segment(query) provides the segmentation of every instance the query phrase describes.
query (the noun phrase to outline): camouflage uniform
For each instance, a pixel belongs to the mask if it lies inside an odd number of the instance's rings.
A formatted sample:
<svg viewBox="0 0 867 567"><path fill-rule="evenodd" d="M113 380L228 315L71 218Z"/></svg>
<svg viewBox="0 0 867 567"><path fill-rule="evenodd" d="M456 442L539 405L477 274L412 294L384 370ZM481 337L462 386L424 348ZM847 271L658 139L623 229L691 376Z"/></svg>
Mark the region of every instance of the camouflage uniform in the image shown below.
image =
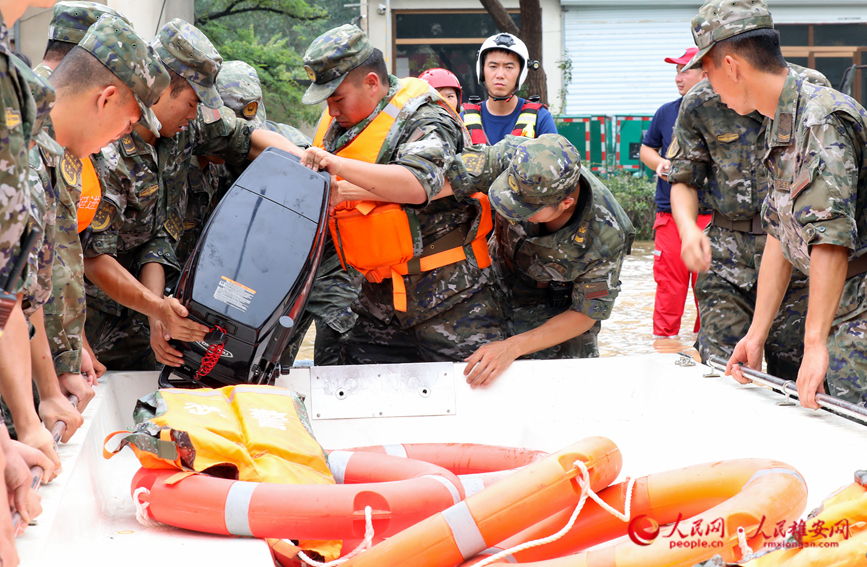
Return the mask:
<svg viewBox="0 0 867 567"><path fill-rule="evenodd" d="M407 311L395 311L392 281L363 282L360 295L352 307L360 316L344 342L345 361L350 364L462 360L490 341L501 340L500 313L491 289L491 269L480 269L472 256L465 260L416 275L402 276L406 287ZM438 104L439 95L431 88L426 96L403 106L383 144L376 163L401 165L415 175L429 200L418 206L404 205L404 210L417 219L423 242L417 245L416 254L420 256L422 246L475 221L479 213L472 202L452 197L431 201L443 186L445 170L454 156L468 141L468 136L458 117ZM305 69L313 82L301 100L306 104L318 104L331 95L350 71L374 52L365 34L355 26L345 25L325 33L313 42L304 55ZM354 140L389 103L400 87L398 80L390 75L387 94L368 117L347 130L332 120L321 143L326 151L336 153Z"/></svg>
<svg viewBox="0 0 867 567"><path fill-rule="evenodd" d="M763 215L769 234L780 240L785 257L800 271L810 274L810 246L827 244L846 247L850 261L867 256L867 111L851 98L836 91L811 85L791 71L786 79L773 121L768 123L767 150L763 162L769 172L771 190L764 206ZM861 273L847 278L827 343L830 365L826 377L830 394L856 404L867 406L867 274Z"/></svg>
<svg viewBox="0 0 867 567"><path fill-rule="evenodd" d="M183 232L188 204L190 177L194 156L217 156L234 166L245 162L250 149L251 125L237 119L229 108L223 106L214 82L223 60L208 39L196 27L176 18L164 26L151 44L164 65L186 78L200 99L199 117L172 138L159 137L154 145L147 144L135 131L104 149L95 161L98 173L105 186L103 198L92 224L82 235L86 258L111 253L131 273L137 276L145 263L155 262L164 266L168 283L182 267L175 252ZM87 333L97 357L112 369L152 369L157 365L150 346L149 324L146 316L117 304L92 284L88 284Z"/></svg>
<svg viewBox="0 0 867 567"><path fill-rule="evenodd" d="M476 191L489 192L495 211L496 237L490 243L510 337L526 332L570 309L595 320L596 324L582 335L526 357L540 359L598 357L597 337L602 321L609 317L620 288L619 271L635 237L635 231L628 217L606 187L580 163L578 152L564 137L548 134L531 141L510 135L495 146L472 146L456 159L447 176L456 194L466 195ZM526 221L544 206L560 204L568 195L576 197L576 208L567 224L552 234L543 225Z"/></svg>
<svg viewBox="0 0 867 567"><path fill-rule="evenodd" d="M82 245L78 235L77 210L81 192L80 181L81 163L68 154L53 164L56 171L54 186L58 201L55 233L56 237L51 300L45 305L45 325L58 373L80 373L82 335L86 318ZM131 89L143 113L142 121L155 121L149 106L154 103L168 85L170 79L144 40L133 31L126 21L110 14L105 14L89 29L79 45L102 63Z"/></svg>
<svg viewBox="0 0 867 567"><path fill-rule="evenodd" d="M57 207L57 200L48 163L52 160L63 155L63 149L41 129L55 101L55 91L47 80L31 73L28 79L30 88L37 105L37 117L33 139L37 144L29 152L31 206L30 219L31 225L37 226L42 233L30 256L29 265L30 274L24 293L23 311L28 317L48 301L52 290L52 271L55 242L55 222Z"/></svg>
<svg viewBox="0 0 867 567"><path fill-rule="evenodd" d="M702 190L702 206L732 221L751 221L761 212L761 205L767 193L766 175L760 167L760 149L764 143L763 117L755 112L743 117L725 106L705 78L685 95L675 127L675 150L670 150L671 164L668 178L670 183L683 183ZM739 340L746 334L754 314L758 273L766 238L764 234L751 234L749 227L728 228L715 221L705 229L711 245L711 269L698 275L695 289L702 323L697 342L703 361L712 355L728 358ZM795 272L767 342L765 351L770 373L792 379L796 377L803 351L803 327L807 305L807 277Z"/></svg>
<svg viewBox="0 0 867 567"><path fill-rule="evenodd" d="M0 283L5 282L13 263L21 253L20 242L28 221L30 204L30 194L28 188L28 154L31 135L36 117L36 105L33 95L27 85L26 78L29 73L14 65L12 60L17 59L10 50L8 40L8 29L0 16L0 95L4 100L5 112L0 129ZM15 294L23 289L25 278L23 276L11 291Z"/></svg>

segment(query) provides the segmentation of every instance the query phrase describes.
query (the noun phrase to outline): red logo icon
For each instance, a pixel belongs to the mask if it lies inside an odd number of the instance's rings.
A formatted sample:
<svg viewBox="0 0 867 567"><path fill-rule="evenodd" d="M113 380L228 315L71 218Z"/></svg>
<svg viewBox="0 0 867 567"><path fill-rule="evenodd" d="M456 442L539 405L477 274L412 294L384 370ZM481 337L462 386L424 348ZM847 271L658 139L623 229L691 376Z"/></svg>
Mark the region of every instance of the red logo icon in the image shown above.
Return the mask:
<svg viewBox="0 0 867 567"><path fill-rule="evenodd" d="M628 534L631 540L638 545L646 546L651 544L658 536L660 532L660 526L654 519L646 515L639 515L632 519L628 526Z"/></svg>

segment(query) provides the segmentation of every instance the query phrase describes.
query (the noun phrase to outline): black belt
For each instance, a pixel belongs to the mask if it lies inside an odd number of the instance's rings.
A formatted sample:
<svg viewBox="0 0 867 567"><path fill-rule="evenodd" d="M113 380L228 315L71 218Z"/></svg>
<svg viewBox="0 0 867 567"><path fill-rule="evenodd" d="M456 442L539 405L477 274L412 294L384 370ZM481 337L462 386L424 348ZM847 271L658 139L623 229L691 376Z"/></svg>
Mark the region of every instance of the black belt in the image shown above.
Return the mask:
<svg viewBox="0 0 867 567"><path fill-rule="evenodd" d="M761 216L762 215L758 214L749 219L743 220L731 220L725 215L718 211L713 210L711 224L725 229L757 235L766 234L762 227Z"/></svg>

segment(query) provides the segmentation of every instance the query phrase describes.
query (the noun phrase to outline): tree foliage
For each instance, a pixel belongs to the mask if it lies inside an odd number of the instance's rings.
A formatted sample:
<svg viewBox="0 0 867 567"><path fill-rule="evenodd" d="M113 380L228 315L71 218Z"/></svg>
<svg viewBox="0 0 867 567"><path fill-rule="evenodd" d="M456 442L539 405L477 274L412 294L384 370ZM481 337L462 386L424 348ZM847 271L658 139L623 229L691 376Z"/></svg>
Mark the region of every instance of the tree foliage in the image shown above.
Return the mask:
<svg viewBox="0 0 867 567"><path fill-rule="evenodd" d="M195 0L196 24L212 41L224 60L243 60L257 69L262 85L268 119L298 127L316 122L320 113L319 108L303 105L300 100L310 81L303 70L303 54L312 40L329 29L352 21L360 13L357 7L344 8L344 0L213 0Z"/></svg>

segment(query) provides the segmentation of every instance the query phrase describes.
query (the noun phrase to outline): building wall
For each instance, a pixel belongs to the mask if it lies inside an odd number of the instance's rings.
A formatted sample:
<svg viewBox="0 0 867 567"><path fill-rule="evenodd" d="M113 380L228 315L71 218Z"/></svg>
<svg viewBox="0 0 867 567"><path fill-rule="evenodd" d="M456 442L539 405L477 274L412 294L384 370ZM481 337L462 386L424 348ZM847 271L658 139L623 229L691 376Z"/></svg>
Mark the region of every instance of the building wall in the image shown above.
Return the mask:
<svg viewBox="0 0 867 567"><path fill-rule="evenodd" d="M573 82L568 88L567 113L574 115L615 114L651 114L662 104L679 97L674 82L675 66L662 62L665 57L682 55L686 48L694 45L689 27L702 2L694 0L670 0L666 3L631 0L607 0L603 3L593 0L561 0L564 9L563 42L573 66ZM867 22L867 0L839 0L823 3L807 0L770 1L769 5L776 24L849 24ZM829 79L837 86L834 76L846 60L842 56L836 63L827 58L812 58L815 67L829 69ZM782 27L784 56L794 52L786 46L786 30ZM867 45L867 25L863 34L865 40L855 45ZM851 37L844 40L851 45Z"/></svg>
<svg viewBox="0 0 867 567"><path fill-rule="evenodd" d="M398 31L394 29L394 14L403 10L426 10L433 9L446 12L452 10L482 10L481 5L474 0L444 0L436 3L435 8L431 3L418 0L390 0L387 5L384 1L368 4L367 18L363 21L368 34L375 46L384 52L391 72L398 72L393 51L393 41ZM546 73L549 101L556 105L557 95L562 83L562 74L557 64L562 55L561 10L559 0L541 0L543 36L543 48L542 63ZM518 0L506 0L502 2L506 9L515 10L519 8ZM389 30L388 21L393 22ZM453 17L460 18L459 13Z"/></svg>
<svg viewBox="0 0 867 567"><path fill-rule="evenodd" d="M194 0L110 0L104 1L94 0L102 4L106 4L126 16L133 24L137 32L148 41L153 38L159 27L174 18L179 18L192 22L194 18ZM17 44L17 48L29 57L35 66L42 58L46 44L49 24L54 10L29 8L24 14L16 27L20 40Z"/></svg>

